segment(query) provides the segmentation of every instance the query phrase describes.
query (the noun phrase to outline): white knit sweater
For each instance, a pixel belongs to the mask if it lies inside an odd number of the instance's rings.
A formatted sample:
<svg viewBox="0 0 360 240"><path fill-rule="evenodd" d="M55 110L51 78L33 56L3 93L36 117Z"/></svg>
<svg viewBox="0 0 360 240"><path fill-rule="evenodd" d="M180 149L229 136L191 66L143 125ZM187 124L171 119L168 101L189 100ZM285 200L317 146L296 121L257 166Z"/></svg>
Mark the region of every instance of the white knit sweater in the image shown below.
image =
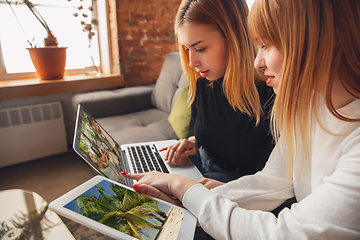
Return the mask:
<svg viewBox="0 0 360 240"><path fill-rule="evenodd" d="M332 135L325 131L317 124L314 130L311 171L306 168L303 172L301 165L295 162L293 178L289 180L285 175L285 161L281 151L283 148L279 142L273 151L264 169L254 175L246 176L216 188L210 191L200 184L195 185L186 192L183 198L184 206L197 216L202 227L206 231L216 239L356 239L360 239L360 122L349 123L341 121L326 111L326 126L339 136ZM339 110L343 113L360 119L360 100L358 99ZM286 208L282 210L277 219L273 214L268 212L280 205L284 200L295 195L298 203L292 205L291 209Z"/></svg>

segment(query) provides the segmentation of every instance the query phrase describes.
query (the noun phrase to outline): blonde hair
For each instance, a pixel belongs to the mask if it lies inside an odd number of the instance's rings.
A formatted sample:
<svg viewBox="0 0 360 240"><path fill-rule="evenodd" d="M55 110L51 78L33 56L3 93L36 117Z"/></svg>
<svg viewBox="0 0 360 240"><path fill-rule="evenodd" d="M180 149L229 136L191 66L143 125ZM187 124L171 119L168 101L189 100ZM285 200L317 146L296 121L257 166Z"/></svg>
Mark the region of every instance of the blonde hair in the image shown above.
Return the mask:
<svg viewBox="0 0 360 240"><path fill-rule="evenodd" d="M351 119L343 115L336 110L331 99L331 95L335 77L339 76L343 85L349 93L358 98L360 94L360 5L360 1L356 0L259 0L254 3L250 13L248 23L250 36L256 41L262 41L273 45L284 53L283 71L280 82L279 92L274 103L272 114L272 130L277 141L280 135L288 150L288 163L287 172L289 177L292 173L295 155L300 156L304 167L307 160L310 167L311 157L311 147L312 119L316 119L322 124L320 109L323 101L332 114L343 121L359 121L359 119Z"/></svg>
<svg viewBox="0 0 360 240"><path fill-rule="evenodd" d="M254 79L259 80L263 77L255 71L253 65L255 54L255 50L254 45L248 37L246 21L248 14L248 8L245 0L183 0L177 12L175 24L175 33L182 26L189 23L200 24L206 24L222 33L227 42L229 53L229 59L227 68L224 77L223 90L230 104L235 110L238 109L252 117L254 116L258 125L262 111ZM200 75L193 69L189 65L189 54L184 48L178 38L179 49L181 56L181 61L188 80L189 90L189 99L192 104L196 94L196 82Z"/></svg>

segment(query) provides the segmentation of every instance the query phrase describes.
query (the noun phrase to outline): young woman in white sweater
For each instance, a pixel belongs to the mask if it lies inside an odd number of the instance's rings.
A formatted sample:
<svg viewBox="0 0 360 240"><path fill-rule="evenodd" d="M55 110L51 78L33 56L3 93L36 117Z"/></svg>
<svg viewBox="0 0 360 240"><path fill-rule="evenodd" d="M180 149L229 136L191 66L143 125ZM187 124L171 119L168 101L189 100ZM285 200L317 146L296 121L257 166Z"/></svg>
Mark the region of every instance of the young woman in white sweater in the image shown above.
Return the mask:
<svg viewBox="0 0 360 240"><path fill-rule="evenodd" d="M259 46L255 67L263 72L267 79L267 85L272 86L277 94L272 113L272 129L277 143L264 169L254 175L245 176L226 184L222 184L213 180L204 179L197 183L184 177L154 172L146 174L125 174L127 177L140 180L133 188L138 192L175 202L174 196L182 201L183 205L197 217L202 228L216 239L360 239L360 36L360 0L257 0L252 7L249 17L249 28L251 37ZM285 200L295 195L298 202L280 212L277 218L270 212Z"/></svg>

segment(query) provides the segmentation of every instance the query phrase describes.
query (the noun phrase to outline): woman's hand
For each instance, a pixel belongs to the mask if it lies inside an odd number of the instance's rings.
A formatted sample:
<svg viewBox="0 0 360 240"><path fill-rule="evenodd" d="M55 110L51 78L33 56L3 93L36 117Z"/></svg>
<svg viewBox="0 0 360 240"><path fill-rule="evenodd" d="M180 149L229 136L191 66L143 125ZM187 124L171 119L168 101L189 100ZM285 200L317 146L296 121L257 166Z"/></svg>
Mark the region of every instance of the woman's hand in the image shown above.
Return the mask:
<svg viewBox="0 0 360 240"><path fill-rule="evenodd" d="M174 199L178 199L181 201L185 193L189 188L197 183L190 179L179 175L173 174L169 174L153 171L151 172L138 174L134 174L122 172L123 176L130 179L133 179L138 181L133 187L136 192L152 197L158 198L178 205L179 203Z"/></svg>
<svg viewBox="0 0 360 240"><path fill-rule="evenodd" d="M171 145L171 146L160 149L159 151L162 151L167 150L165 157L165 160L170 164L173 158L175 162L175 166L177 166L180 158L184 158L197 153L199 147L196 141L195 137L191 137L188 139L181 139L175 144Z"/></svg>
<svg viewBox="0 0 360 240"><path fill-rule="evenodd" d="M221 185L225 184L225 183L215 180L207 178L204 178L197 182L200 183L210 190L211 189Z"/></svg>

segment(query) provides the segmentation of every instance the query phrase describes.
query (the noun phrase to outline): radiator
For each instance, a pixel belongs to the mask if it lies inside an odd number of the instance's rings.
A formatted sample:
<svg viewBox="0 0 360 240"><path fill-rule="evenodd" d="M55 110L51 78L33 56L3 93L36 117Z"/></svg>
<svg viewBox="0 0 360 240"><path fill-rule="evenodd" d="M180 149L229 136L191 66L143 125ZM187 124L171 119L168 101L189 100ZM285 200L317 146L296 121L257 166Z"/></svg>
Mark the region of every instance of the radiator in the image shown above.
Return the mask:
<svg viewBox="0 0 360 240"><path fill-rule="evenodd" d="M63 114L61 104L60 102L52 102L50 103L41 104L5 109L0 109L0 167L6 166L27 161L52 155L67 151L66 135Z"/></svg>

